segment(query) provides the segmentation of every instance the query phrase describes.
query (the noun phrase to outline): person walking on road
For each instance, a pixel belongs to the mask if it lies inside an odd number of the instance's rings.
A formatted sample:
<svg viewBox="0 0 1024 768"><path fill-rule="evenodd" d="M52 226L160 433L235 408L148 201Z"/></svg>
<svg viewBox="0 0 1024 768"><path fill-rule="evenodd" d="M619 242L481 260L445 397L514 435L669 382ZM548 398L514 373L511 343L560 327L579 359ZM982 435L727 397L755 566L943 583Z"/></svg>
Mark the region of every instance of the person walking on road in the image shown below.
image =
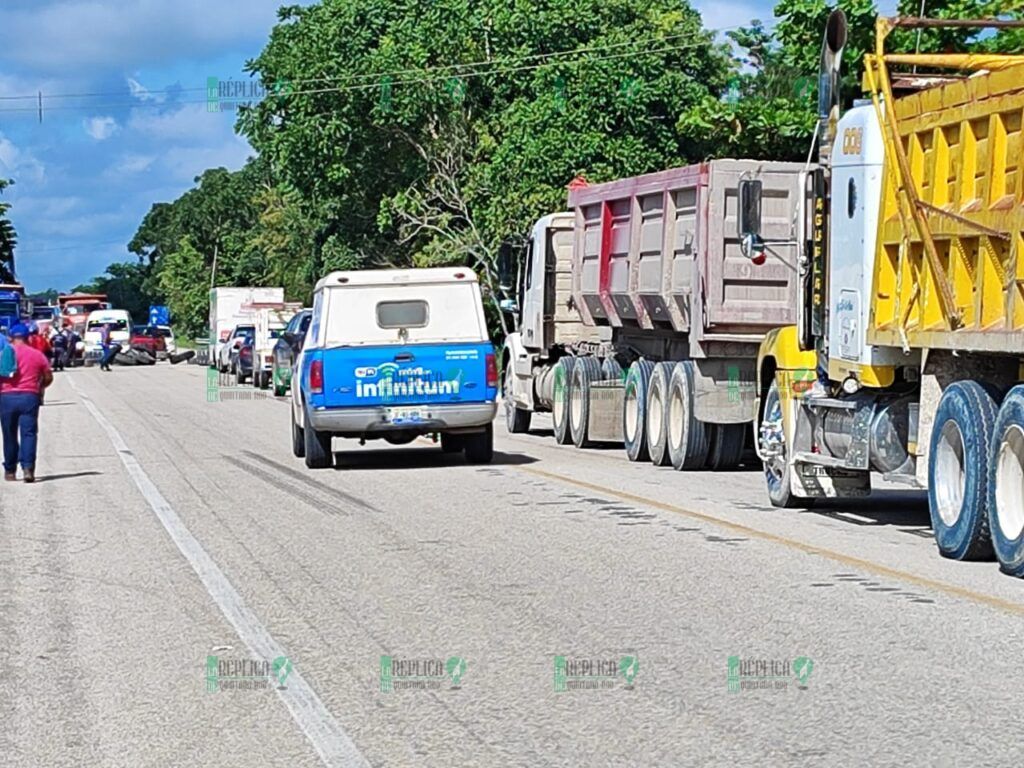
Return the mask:
<svg viewBox="0 0 1024 768"><path fill-rule="evenodd" d="M108 323L103 325L100 331L101 336L102 356L100 362L100 370L107 371L112 371L110 365L113 360L120 351L120 345L112 342L111 339L112 326Z"/></svg>
<svg viewBox="0 0 1024 768"><path fill-rule="evenodd" d="M67 354L69 343L68 333L66 327L62 327L55 332L51 340L53 351L53 367L54 371L63 371L67 361Z"/></svg>
<svg viewBox="0 0 1024 768"><path fill-rule="evenodd" d="M21 323L11 328L11 344L15 352L16 368L13 376L0 379L0 432L2 432L4 481L16 481L17 464L21 464L24 482L31 483L35 481L38 435L38 420L43 392L53 381L52 369L44 354L27 344L28 328Z"/></svg>

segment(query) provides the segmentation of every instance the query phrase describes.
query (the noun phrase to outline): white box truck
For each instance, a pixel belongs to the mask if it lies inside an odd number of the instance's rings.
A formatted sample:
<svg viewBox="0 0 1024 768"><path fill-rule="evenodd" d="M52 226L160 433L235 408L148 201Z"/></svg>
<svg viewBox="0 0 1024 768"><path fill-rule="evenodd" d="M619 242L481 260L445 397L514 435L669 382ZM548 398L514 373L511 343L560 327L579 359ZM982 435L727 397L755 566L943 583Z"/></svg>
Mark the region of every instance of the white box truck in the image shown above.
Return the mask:
<svg viewBox="0 0 1024 768"><path fill-rule="evenodd" d="M209 358L211 366L216 366L221 348L227 341L236 326L247 321L253 324L255 320L251 304L284 303L284 289L280 287L217 287L210 290L209 332L210 336L209 340L210 348Z"/></svg>

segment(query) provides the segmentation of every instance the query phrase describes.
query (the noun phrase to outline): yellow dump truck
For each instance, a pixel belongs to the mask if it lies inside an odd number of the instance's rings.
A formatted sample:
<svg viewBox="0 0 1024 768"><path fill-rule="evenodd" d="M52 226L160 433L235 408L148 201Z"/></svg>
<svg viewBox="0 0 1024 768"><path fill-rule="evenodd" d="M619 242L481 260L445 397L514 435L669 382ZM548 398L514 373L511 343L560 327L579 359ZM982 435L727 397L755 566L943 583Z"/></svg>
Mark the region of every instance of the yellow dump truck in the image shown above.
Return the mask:
<svg viewBox="0 0 1024 768"><path fill-rule="evenodd" d="M835 95L829 92L845 38L845 18L833 14L825 37L820 167L808 174L802 257L798 261L798 324L770 332L761 346L758 361L757 445L771 502L780 507L810 506L817 498L867 495L872 471L927 488L935 539L942 556L958 559L996 558L1005 572L1024 577L1024 207L1024 56L896 55L885 52L886 37L896 27L1021 25L1021 22L905 19L879 19L876 49L865 57L865 87L870 96L839 117ZM769 248L758 236L758 187L741 188L741 237L747 251Z"/></svg>

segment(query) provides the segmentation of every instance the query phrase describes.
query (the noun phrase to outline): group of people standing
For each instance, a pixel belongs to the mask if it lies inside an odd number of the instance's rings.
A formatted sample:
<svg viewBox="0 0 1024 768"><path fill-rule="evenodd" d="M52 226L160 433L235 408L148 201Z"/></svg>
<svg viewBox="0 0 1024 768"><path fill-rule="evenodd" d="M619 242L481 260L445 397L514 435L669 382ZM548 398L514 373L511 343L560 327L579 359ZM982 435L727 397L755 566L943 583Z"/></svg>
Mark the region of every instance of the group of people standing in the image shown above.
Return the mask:
<svg viewBox="0 0 1024 768"><path fill-rule="evenodd" d="M16 324L9 330L9 338L0 331L0 432L2 432L4 482L17 481L17 468L20 463L23 480L27 483L35 483L35 468L37 452L39 412L45 390L53 383L53 371L45 350L47 346L53 354L53 345L43 337L44 345L40 345L40 333L31 333L29 327L23 324Z"/></svg>

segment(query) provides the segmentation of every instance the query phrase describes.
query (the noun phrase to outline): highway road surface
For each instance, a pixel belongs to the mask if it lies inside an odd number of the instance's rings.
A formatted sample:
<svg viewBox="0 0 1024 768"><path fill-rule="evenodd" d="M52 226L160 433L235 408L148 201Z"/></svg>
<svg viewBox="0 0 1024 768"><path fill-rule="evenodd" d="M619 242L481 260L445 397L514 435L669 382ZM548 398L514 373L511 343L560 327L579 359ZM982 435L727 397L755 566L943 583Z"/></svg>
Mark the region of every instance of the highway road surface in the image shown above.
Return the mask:
<svg viewBox="0 0 1024 768"><path fill-rule="evenodd" d="M422 440L405 447L337 441L338 468L312 473L290 454L288 403L284 400L208 398L205 369L165 365L60 373L43 409L39 484L3 484L0 494L0 761L3 766L689 766L1016 765L1024 762L1020 704L1024 680L1024 582L1000 575L994 563L954 563L936 555L921 495L897 490L815 511L779 511L767 506L759 470L685 474L627 462L621 450L557 447L541 422L530 435L508 436L498 424L494 464L473 467Z"/></svg>

